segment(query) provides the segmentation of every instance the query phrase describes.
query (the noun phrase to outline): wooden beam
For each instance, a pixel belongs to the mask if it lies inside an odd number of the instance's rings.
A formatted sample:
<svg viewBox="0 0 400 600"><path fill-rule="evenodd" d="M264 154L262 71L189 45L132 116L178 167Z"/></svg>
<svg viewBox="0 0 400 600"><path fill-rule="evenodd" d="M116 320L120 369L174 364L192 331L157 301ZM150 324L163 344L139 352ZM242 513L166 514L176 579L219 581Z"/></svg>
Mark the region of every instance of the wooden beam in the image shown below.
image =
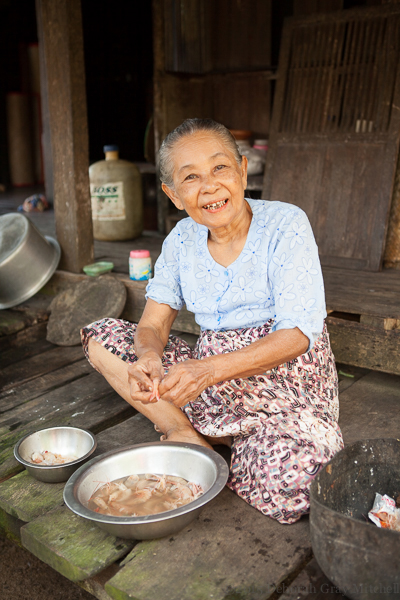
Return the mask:
<svg viewBox="0 0 400 600"><path fill-rule="evenodd" d="M68 271L79 273L84 265L93 262L94 258L91 210L88 169L89 165L88 148L88 137L81 8L80 0L36 0L39 45L43 56L41 78L46 78L43 86L48 92L48 112L51 138L54 185L54 203L57 237L62 249L61 267Z"/></svg>
<svg viewBox="0 0 400 600"><path fill-rule="evenodd" d="M159 175L158 150L168 131L165 131L165 93L163 87L163 75L165 67L164 40L164 4L163 0L152 0L153 16L153 44L154 66L153 84L154 86L154 138L155 146L157 175L156 179L157 185L157 214L158 232L165 233L165 220L169 212L169 200L162 190Z"/></svg>
<svg viewBox="0 0 400 600"><path fill-rule="evenodd" d="M388 330L383 327L379 328L370 326L357 322L328 316L326 322L334 355L337 362L389 373L400 375L400 329L395 329Z"/></svg>

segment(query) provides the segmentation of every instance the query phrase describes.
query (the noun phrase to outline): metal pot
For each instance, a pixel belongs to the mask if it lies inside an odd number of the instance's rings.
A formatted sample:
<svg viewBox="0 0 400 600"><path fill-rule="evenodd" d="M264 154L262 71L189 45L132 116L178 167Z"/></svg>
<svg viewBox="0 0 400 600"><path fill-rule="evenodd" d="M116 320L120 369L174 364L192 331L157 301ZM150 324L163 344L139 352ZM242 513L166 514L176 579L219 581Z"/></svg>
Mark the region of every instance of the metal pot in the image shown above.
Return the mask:
<svg viewBox="0 0 400 600"><path fill-rule="evenodd" d="M28 218L18 213L10 213L0 217L0 309L10 308L19 304L31 297L44 286L56 270L61 254L59 244L55 239L48 236L43 236Z"/></svg>
<svg viewBox="0 0 400 600"><path fill-rule="evenodd" d="M57 483L67 481L72 474L81 466L83 462L87 461L97 448L97 442L95 437L90 431L80 428L68 426L55 426L57 427L46 428L24 436L14 447L14 456L26 469L30 475L39 480L48 483ZM32 463L30 458L34 452L42 452L43 450L65 456L75 456L76 460L64 464L54 465L44 465Z"/></svg>
<svg viewBox="0 0 400 600"><path fill-rule="evenodd" d="M227 481L229 472L228 466L223 458L213 450L193 444L184 444L173 442L157 442L131 446L109 452L91 460L78 470L68 481L64 489L64 502L76 514L94 522L102 529L115 536L130 539L151 539L173 534L181 530L199 515L204 506L220 493ZM194 501L179 508L152 515L137 517L123 517L109 516L94 512L87 508L87 503L101 482L105 483L131 475L145 473L153 473L179 476L202 486L205 493Z"/></svg>
<svg viewBox="0 0 400 600"><path fill-rule="evenodd" d="M400 441L396 439L373 439L354 443L338 453L318 474L312 483L310 491L310 527L312 547L315 557L323 572L345 595L353 600L378 600L378 598L398 598L400 589L400 532L379 528L368 519L368 512L372 508L376 492L394 497L400 493Z"/></svg>

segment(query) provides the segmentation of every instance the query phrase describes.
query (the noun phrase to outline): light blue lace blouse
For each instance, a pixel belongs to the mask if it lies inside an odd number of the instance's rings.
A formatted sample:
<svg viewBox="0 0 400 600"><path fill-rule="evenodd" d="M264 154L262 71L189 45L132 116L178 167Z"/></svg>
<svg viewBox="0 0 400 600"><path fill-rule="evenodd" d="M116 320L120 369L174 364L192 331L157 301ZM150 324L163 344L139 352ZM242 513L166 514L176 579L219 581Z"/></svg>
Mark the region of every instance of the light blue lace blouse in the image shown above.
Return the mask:
<svg viewBox="0 0 400 600"><path fill-rule="evenodd" d="M252 210L253 215L245 246L237 259L226 268L216 262L209 252L207 244L208 230L206 226L200 225L189 217L180 221L164 241L161 254L155 265L155 275L148 283L146 297L179 310L186 304L187 309L195 314L196 321L202 329L220 330L237 329L262 325L270 319L274 320L272 330L299 328L310 340L309 350L322 331L326 312L323 280L316 242L307 215L296 206L281 202L246 199Z"/></svg>

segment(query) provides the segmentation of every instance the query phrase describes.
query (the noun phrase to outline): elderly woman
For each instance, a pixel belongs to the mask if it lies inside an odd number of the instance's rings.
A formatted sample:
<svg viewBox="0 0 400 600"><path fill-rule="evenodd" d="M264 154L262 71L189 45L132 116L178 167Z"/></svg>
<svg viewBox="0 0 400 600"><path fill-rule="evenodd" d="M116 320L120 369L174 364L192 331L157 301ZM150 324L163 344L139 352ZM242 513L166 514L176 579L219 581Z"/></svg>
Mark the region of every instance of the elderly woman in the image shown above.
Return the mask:
<svg viewBox="0 0 400 600"><path fill-rule="evenodd" d="M151 420L167 440L189 442L207 446L220 443L231 445L230 488L253 507L283 523L293 523L309 510L309 484L323 464L344 446L338 423L338 391L335 364L324 322L326 316L323 281L316 243L306 214L295 206L280 202L245 199L247 160L240 155L234 139L225 127L208 119L189 119L168 135L160 148L160 165L162 188L179 210L185 209L189 217L181 220L164 241L161 254L155 266L155 275L147 287L147 305L137 326L120 320L106 319L92 324L82 330L83 343L90 362L126 401ZM201 332L194 352L183 340L168 334L183 304L194 313Z"/></svg>

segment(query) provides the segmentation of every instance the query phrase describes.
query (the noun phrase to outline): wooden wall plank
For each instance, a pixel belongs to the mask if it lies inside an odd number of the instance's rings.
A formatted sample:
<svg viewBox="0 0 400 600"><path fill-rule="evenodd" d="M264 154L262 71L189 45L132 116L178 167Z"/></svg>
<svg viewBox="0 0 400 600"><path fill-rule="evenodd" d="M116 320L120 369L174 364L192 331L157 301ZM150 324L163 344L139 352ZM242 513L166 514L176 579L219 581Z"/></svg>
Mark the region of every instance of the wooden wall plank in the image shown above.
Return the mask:
<svg viewBox="0 0 400 600"><path fill-rule="evenodd" d="M400 51L399 37L400 23L399 6L386 6L315 14L288 20L285 24L282 39L269 149L265 171L263 198L296 204L306 211L314 229L323 264L342 268L380 271L389 215L390 203L399 145Z"/></svg>

